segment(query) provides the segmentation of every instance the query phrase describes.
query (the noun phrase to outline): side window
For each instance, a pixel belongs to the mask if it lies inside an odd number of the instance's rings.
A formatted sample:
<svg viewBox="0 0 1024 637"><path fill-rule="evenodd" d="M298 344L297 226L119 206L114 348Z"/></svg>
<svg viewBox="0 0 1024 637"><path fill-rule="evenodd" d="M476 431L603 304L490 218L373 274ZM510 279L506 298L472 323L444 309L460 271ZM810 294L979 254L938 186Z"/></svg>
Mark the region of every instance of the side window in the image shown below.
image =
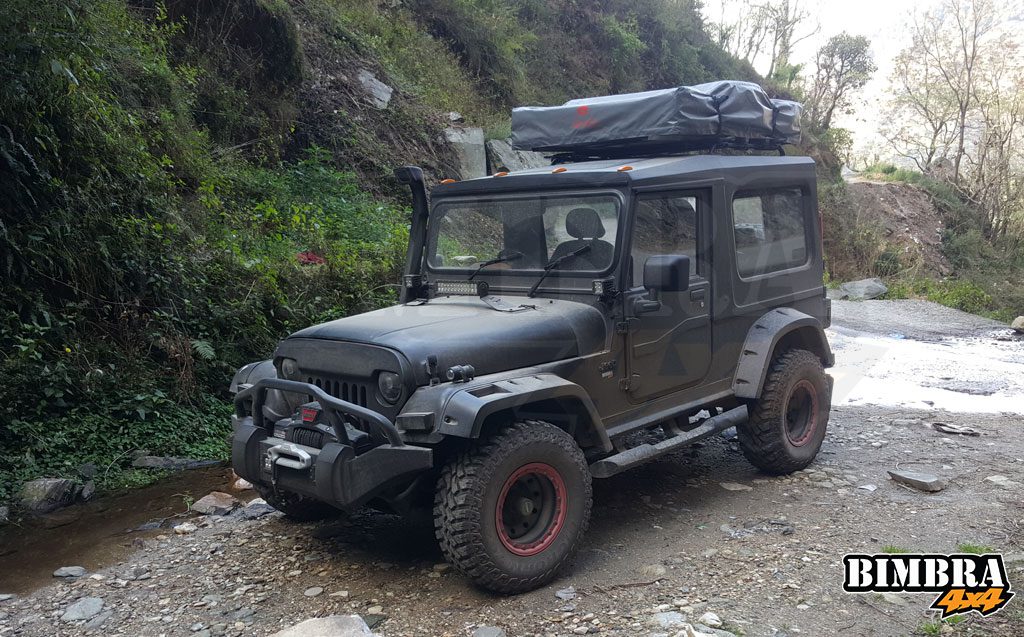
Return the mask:
<svg viewBox="0 0 1024 637"><path fill-rule="evenodd" d="M645 198L638 200L634 220L632 255L633 268L632 281L634 287L642 285L644 264L649 256L669 254L684 254L689 256L691 261L691 276L699 271L697 257L698 220L697 207L700 203L697 197L676 195L667 197Z"/></svg>
<svg viewBox="0 0 1024 637"><path fill-rule="evenodd" d="M779 271L803 265L807 260L807 249L803 194L798 187L743 191L737 192L732 201L737 270L742 278Z"/></svg>

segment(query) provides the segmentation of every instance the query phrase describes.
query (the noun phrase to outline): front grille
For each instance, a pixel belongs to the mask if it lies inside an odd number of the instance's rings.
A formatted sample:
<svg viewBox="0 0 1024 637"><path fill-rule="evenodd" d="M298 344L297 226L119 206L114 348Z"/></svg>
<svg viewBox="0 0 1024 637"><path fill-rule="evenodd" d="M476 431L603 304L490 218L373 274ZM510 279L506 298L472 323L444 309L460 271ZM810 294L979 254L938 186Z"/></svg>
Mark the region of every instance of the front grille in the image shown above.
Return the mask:
<svg viewBox="0 0 1024 637"><path fill-rule="evenodd" d="M294 428L292 431L292 442L302 445L319 449L323 448L324 440L324 432L305 428Z"/></svg>
<svg viewBox="0 0 1024 637"><path fill-rule="evenodd" d="M365 407L368 406L367 398L368 394L368 389L367 385L358 383L335 379L316 377L308 377L307 382L321 388L333 397Z"/></svg>

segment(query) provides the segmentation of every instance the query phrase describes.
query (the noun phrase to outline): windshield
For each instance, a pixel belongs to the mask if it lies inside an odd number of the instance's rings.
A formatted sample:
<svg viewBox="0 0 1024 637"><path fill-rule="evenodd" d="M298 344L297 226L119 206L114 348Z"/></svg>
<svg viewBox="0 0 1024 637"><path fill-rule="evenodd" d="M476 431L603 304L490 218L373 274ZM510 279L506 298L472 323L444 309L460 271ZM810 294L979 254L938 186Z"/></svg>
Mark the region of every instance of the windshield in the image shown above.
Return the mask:
<svg viewBox="0 0 1024 637"><path fill-rule="evenodd" d="M609 194L594 195L532 195L527 198L507 198L441 203L432 212L428 245L428 264L431 269L476 270L482 263L498 260L484 268L481 274L496 274L504 270L540 270L553 260L573 253L586 245L590 248L560 264L559 271L602 272L612 265L617 234L619 197Z"/></svg>

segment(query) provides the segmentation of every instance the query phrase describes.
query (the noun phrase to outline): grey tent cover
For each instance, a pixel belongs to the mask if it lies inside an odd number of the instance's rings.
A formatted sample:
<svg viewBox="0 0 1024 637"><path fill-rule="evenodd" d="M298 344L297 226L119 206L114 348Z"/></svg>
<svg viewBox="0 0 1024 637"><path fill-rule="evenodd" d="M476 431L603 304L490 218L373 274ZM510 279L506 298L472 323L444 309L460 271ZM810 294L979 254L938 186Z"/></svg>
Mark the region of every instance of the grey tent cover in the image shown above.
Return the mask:
<svg viewBox="0 0 1024 637"><path fill-rule="evenodd" d="M518 149L538 151L583 151L612 147L635 147L639 149L676 143L710 146L721 140L738 139L782 144L799 142L801 105L794 101L771 99L758 84L739 81L720 81L709 83L636 93L571 100L560 106L514 108L512 115L512 145Z"/></svg>

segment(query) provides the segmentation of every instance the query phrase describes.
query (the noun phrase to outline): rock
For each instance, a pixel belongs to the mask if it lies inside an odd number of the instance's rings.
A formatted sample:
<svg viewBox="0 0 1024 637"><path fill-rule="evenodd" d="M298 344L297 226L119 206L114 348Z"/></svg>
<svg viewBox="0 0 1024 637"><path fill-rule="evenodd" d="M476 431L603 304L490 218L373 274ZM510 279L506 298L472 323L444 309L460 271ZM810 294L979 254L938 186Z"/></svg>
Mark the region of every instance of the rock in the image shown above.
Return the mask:
<svg viewBox="0 0 1024 637"><path fill-rule="evenodd" d="M1014 481L1003 475L994 475L985 478L985 481L1007 489L1017 488L1021 486L1018 482Z"/></svg>
<svg viewBox="0 0 1024 637"><path fill-rule="evenodd" d="M656 612L652 617L651 624L664 629L682 627L686 622L686 616L676 611Z"/></svg>
<svg viewBox="0 0 1024 637"><path fill-rule="evenodd" d="M932 474L915 471L890 471L888 473L893 481L900 483L925 492L937 492L943 490L946 486L946 481Z"/></svg>
<svg viewBox="0 0 1024 637"><path fill-rule="evenodd" d="M214 491L193 503L190 509L195 512L205 515L226 515L241 504L238 500L229 494L222 492Z"/></svg>
<svg viewBox="0 0 1024 637"><path fill-rule="evenodd" d="M0 506L0 525L6 525L9 521L10 512L9 507L5 506Z"/></svg>
<svg viewBox="0 0 1024 637"><path fill-rule="evenodd" d="M486 143L487 158L492 172L505 171L512 172L550 166L551 162L540 153L514 149L507 140L491 140Z"/></svg>
<svg viewBox="0 0 1024 637"><path fill-rule="evenodd" d="M383 607L379 605L375 605L368 608L367 610L368 614L375 615L383 613Z"/></svg>
<svg viewBox="0 0 1024 637"><path fill-rule="evenodd" d="M65 611L61 617L61 621L70 622L81 621L90 619L100 614L104 606L104 602L101 598L91 597L84 597L69 606Z"/></svg>
<svg viewBox="0 0 1024 637"><path fill-rule="evenodd" d="M448 118L450 122L455 123L459 123L464 121L464 118L462 114L456 111L452 111L448 113Z"/></svg>
<svg viewBox="0 0 1024 637"><path fill-rule="evenodd" d="M659 564L653 564L642 567L639 571L640 576L647 579L658 579L664 577L667 573L667 569L663 566Z"/></svg>
<svg viewBox="0 0 1024 637"><path fill-rule="evenodd" d="M180 524L173 527L175 534L180 535L185 535L193 533L198 530L198 526L193 523L189 522L184 523Z"/></svg>
<svg viewBox="0 0 1024 637"><path fill-rule="evenodd" d="M273 634L271 637L374 637L369 627L359 616L351 615L333 615L325 617L310 619Z"/></svg>
<svg viewBox="0 0 1024 637"><path fill-rule="evenodd" d="M870 278L861 280L844 283L839 287L839 298L851 300L868 300L876 298L885 294L888 290L887 286L878 278Z"/></svg>
<svg viewBox="0 0 1024 637"><path fill-rule="evenodd" d="M746 485L737 483L729 482L723 482L719 484L724 489L732 491L751 491L753 487Z"/></svg>
<svg viewBox="0 0 1024 637"><path fill-rule="evenodd" d="M305 597L314 597L318 596L323 593L324 589L321 587L309 587L304 592Z"/></svg>
<svg viewBox="0 0 1024 637"><path fill-rule="evenodd" d="M113 616L113 611L108 610L92 618L84 624L83 629L86 631L96 630L102 627L103 624Z"/></svg>
<svg viewBox="0 0 1024 637"><path fill-rule="evenodd" d="M237 478L232 485L232 489L239 491L253 490L253 484L243 478Z"/></svg>
<svg viewBox="0 0 1024 637"><path fill-rule="evenodd" d="M62 578L76 578L84 576L87 572L85 568L81 566L66 566L59 568L53 572L53 577Z"/></svg>
<svg viewBox="0 0 1024 637"><path fill-rule="evenodd" d="M700 616L697 623L699 623L712 628L717 628L722 627L723 623L718 615L709 611Z"/></svg>
<svg viewBox="0 0 1024 637"><path fill-rule="evenodd" d="M186 470L217 466L222 463L218 460L202 460L185 458L165 457L144 455L137 458L133 461L133 467L138 468L145 468L171 470Z"/></svg>
<svg viewBox="0 0 1024 637"><path fill-rule="evenodd" d="M444 130L444 139L451 144L457 155L459 176L463 180L486 176L486 154L484 134L482 128L472 127L457 127Z"/></svg>
<svg viewBox="0 0 1024 637"><path fill-rule="evenodd" d="M392 97L393 93L393 88L382 82L369 70L364 69L359 71L357 78L363 88L367 93L374 107L382 110L387 108Z"/></svg>
<svg viewBox="0 0 1024 637"><path fill-rule="evenodd" d="M559 599L565 601L569 601L575 599L577 595L574 587L567 587L567 588L556 591L555 596Z"/></svg>
<svg viewBox="0 0 1024 637"><path fill-rule="evenodd" d="M868 492L873 492L877 490L877 486L873 484L866 484L858 486L858 489L864 490Z"/></svg>
<svg viewBox="0 0 1024 637"><path fill-rule="evenodd" d="M387 620L387 616L383 614L369 614L369 613L361 617L370 629L374 629L385 621Z"/></svg>
<svg viewBox="0 0 1024 637"><path fill-rule="evenodd" d="M82 478L86 480L90 480L94 478L98 472L96 465L92 463L84 463L76 469L77 474Z"/></svg>
<svg viewBox="0 0 1024 637"><path fill-rule="evenodd" d="M95 497L96 491L96 487L94 482L90 480L83 486L79 494L79 500L83 502L87 502L91 500Z"/></svg>
<svg viewBox="0 0 1024 637"><path fill-rule="evenodd" d="M500 628L491 626L480 626L472 633L472 637L506 637L506 631Z"/></svg>
<svg viewBox="0 0 1024 637"><path fill-rule="evenodd" d="M1011 322L1011 327L1015 332L1024 334L1024 316L1018 316Z"/></svg>
<svg viewBox="0 0 1024 637"><path fill-rule="evenodd" d="M0 602L4 602L16 599L17 596L13 594L0 594Z"/></svg>
<svg viewBox="0 0 1024 637"><path fill-rule="evenodd" d="M908 602L897 594L892 592L883 592L881 595L883 599L887 602L897 606L906 606Z"/></svg>
<svg viewBox="0 0 1024 637"><path fill-rule="evenodd" d="M75 482L67 479L49 478L43 478L24 483L20 495L21 504L25 509L35 513L46 513L73 503L77 494L77 486Z"/></svg>
<svg viewBox="0 0 1024 637"><path fill-rule="evenodd" d="M931 423L931 427L935 430L944 433L955 435L961 435L974 437L981 436L980 432L966 425L958 425L939 422Z"/></svg>
<svg viewBox="0 0 1024 637"><path fill-rule="evenodd" d="M244 506L241 510L242 516L247 519L256 519L277 511L275 508L268 504L261 498L256 498Z"/></svg>

